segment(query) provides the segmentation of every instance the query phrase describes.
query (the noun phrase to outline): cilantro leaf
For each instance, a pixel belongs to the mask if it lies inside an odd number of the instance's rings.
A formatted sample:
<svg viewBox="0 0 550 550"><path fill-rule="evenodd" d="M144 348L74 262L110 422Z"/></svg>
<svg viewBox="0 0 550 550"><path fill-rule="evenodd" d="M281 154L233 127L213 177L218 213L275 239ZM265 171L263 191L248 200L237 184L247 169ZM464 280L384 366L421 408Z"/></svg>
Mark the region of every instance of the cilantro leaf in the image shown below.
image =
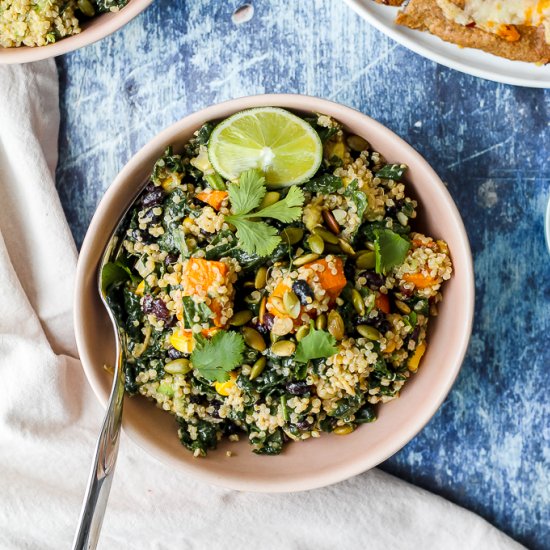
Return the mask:
<svg viewBox="0 0 550 550"><path fill-rule="evenodd" d="M272 218L284 223L288 223L300 219L302 212L302 208L305 198L302 190L295 186L291 186L285 198L256 212L252 212L260 203L266 192L265 180L258 170L248 170L241 175L238 185L234 183L229 184L228 188L233 214L225 216L225 220L237 228L236 235L241 249L250 254L256 254L260 256L269 256L281 242L277 229L258 219L263 218Z"/></svg>
<svg viewBox="0 0 550 550"><path fill-rule="evenodd" d="M191 356L191 361L193 368L197 369L202 376L211 381L225 382L229 379L228 373L242 363L244 347L244 341L242 336L235 332L219 331L210 340L197 342L194 350Z"/></svg>
<svg viewBox="0 0 550 550"><path fill-rule="evenodd" d="M296 186L291 186L285 198L257 212L249 214L249 218L262 217L273 218L285 223L289 223L296 220L301 216L302 208L305 198L301 189Z"/></svg>
<svg viewBox="0 0 550 550"><path fill-rule="evenodd" d="M238 184L232 183L228 185L228 192L233 212L236 214L246 214L259 206L266 193L265 178L258 169L252 169L244 172L240 175Z"/></svg>
<svg viewBox="0 0 550 550"><path fill-rule="evenodd" d="M336 340L329 332L322 330L316 330L312 321L310 328L310 332L299 343L294 358L296 362L307 363L309 360L329 357L338 352L338 348L336 346Z"/></svg>
<svg viewBox="0 0 550 550"><path fill-rule="evenodd" d="M374 246L375 244L376 273L382 274L386 275L392 268L403 263L411 245L409 241L396 233L388 229L378 229L374 231L375 237Z"/></svg>
<svg viewBox="0 0 550 550"><path fill-rule="evenodd" d="M239 218L235 216L230 216L229 221L238 229L236 234L240 248L249 254L256 254L263 257L270 255L281 241L281 239L278 235L278 231L273 227L261 221L254 221L244 218Z"/></svg>

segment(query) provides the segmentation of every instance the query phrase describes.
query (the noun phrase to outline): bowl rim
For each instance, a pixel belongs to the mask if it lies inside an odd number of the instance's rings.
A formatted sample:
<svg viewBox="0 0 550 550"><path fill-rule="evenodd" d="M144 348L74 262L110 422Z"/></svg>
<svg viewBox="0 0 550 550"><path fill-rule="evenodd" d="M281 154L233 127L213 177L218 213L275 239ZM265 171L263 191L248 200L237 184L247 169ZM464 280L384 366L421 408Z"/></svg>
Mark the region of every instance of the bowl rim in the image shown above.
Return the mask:
<svg viewBox="0 0 550 550"><path fill-rule="evenodd" d="M86 22L80 33L66 37L52 44L41 46L0 47L0 64L11 64L33 62L58 56L86 46L98 41L115 32L125 25L148 7L154 0L129 0L128 4L117 12L103 13Z"/></svg>
<svg viewBox="0 0 550 550"><path fill-rule="evenodd" d="M123 430L141 448L159 460L207 483L233 489L255 492L293 492L318 488L348 479L378 465L401 449L420 432L437 411L450 391L464 360L473 326L475 286L472 255L466 230L455 203L442 181L424 158L410 145L385 126L357 110L331 101L301 94L267 94L243 97L215 104L188 115L161 131L135 154L122 169L108 188L99 203L90 224L83 243L78 261L74 291L74 322L77 347L86 377L99 401L104 408L109 396L100 383L99 369L90 363L86 354L86 340L79 320L85 316L83 299L86 287L85 283L90 254L93 249L94 234L102 223L102 214L127 178L142 162L142 158L152 155L162 144L166 145L185 129L199 126L207 120L215 120L229 111L233 112L259 106L275 106L291 109L325 113L338 119L338 113L346 112L367 121L374 132L384 133L395 142L407 148L423 170L423 179L436 186L439 196L452 216L451 224L457 230L463 248L461 256L468 259L464 269L464 291L463 300L467 320L455 343L454 364L447 366L445 379L434 391L432 398L421 410L415 412L416 420L414 426L388 441L373 452L342 462L328 471L311 469L307 476L302 476L298 482L294 477L287 482L252 479L248 480L236 475L220 474L177 460L165 449L149 441L131 424L123 419Z"/></svg>

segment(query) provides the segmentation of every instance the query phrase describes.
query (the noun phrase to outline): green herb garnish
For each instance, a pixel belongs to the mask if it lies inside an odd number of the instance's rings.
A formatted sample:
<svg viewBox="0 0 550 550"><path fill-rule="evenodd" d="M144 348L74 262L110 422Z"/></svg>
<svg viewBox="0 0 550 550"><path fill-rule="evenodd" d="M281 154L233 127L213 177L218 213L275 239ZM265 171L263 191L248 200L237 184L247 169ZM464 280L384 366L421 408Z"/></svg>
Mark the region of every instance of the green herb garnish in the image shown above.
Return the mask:
<svg viewBox="0 0 550 550"><path fill-rule="evenodd" d="M409 241L396 233L388 229L378 229L374 231L375 237L374 243L376 264L375 268L377 273L385 275L394 267L403 263L411 245Z"/></svg>
<svg viewBox="0 0 550 550"><path fill-rule="evenodd" d="M191 357L191 361L193 368L197 369L203 377L211 381L225 382L229 379L229 372L242 363L244 347L244 341L242 336L235 332L219 331L210 340L202 339L196 339L196 345Z"/></svg>
<svg viewBox="0 0 550 550"><path fill-rule="evenodd" d="M285 198L258 211L254 211L260 204L266 192L265 179L259 170L248 170L241 174L238 184L232 182L227 186L233 214L225 218L227 222L233 224L237 229L236 235L241 248L248 253L263 256L269 256L281 241L278 230L274 227L257 218L272 218L284 223L289 223L297 220L301 217L304 200L304 195L301 189L296 186L291 186Z"/></svg>
<svg viewBox="0 0 550 550"><path fill-rule="evenodd" d="M310 327L310 331L299 343L294 358L296 362L307 363L309 360L329 357L338 352L338 348L336 346L336 340L329 332L322 330L316 330L312 321Z"/></svg>

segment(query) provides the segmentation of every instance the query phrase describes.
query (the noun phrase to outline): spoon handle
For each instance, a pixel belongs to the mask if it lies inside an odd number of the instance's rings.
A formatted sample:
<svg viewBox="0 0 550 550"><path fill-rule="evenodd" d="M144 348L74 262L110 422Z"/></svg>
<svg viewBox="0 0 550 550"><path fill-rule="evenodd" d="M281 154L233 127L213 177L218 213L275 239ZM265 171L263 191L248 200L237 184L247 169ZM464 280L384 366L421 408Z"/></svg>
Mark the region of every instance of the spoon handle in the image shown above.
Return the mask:
<svg viewBox="0 0 550 550"><path fill-rule="evenodd" d="M117 363L107 411L96 447L94 459L80 516L78 529L73 542L73 550L90 550L96 548L108 500L118 453L124 392L124 380L122 364L122 355L120 351L120 343L117 338Z"/></svg>

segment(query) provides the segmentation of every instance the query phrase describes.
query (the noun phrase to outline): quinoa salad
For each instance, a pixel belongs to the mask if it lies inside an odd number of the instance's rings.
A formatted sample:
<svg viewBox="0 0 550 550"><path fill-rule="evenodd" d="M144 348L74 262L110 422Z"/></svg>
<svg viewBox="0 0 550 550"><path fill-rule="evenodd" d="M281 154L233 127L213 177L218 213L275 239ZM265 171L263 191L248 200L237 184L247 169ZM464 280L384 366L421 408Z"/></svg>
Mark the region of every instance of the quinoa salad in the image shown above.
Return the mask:
<svg viewBox="0 0 550 550"><path fill-rule="evenodd" d="M126 393L142 395L173 416L180 442L196 456L205 456L222 439L248 438L253 453L278 455L287 443L321 437L325 431L344 436L377 418L377 408L398 397L407 380L421 367L430 316L436 316L443 282L451 278L452 266L447 243L414 229L418 203L408 195L404 178L407 168L404 164L390 164L361 137L347 133L337 121L319 113L299 118L319 143L319 161L312 176L297 184L274 187L261 169L247 169L229 179L219 173L213 143L215 131L225 120L204 124L178 154L169 147L155 165L149 181L127 215L116 262L107 264L102 275L108 299L124 331Z"/></svg>
<svg viewBox="0 0 550 550"><path fill-rule="evenodd" d="M42 46L56 42L61 39L81 32L81 24L101 13L118 11L127 4L128 0L0 0L0 46L6 48L24 46Z"/></svg>

